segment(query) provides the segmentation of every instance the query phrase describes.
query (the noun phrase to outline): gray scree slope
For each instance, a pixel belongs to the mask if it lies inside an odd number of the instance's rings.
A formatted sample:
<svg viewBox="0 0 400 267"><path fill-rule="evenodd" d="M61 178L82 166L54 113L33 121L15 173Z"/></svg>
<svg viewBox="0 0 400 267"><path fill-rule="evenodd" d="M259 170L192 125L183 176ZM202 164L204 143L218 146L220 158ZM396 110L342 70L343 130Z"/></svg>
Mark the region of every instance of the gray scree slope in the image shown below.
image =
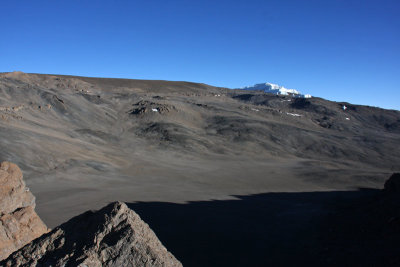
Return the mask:
<svg viewBox="0 0 400 267"><path fill-rule="evenodd" d="M246 195L273 192L295 192L353 190L360 187L381 188L385 179L392 173L400 170L398 145L400 141L400 112L396 111L329 101L320 98L296 99L257 92L225 89L198 83L76 77L70 76L30 74L15 72L0 74L0 159L17 163L27 177L26 183L37 197L37 212L46 224L53 227L89 209L97 209L116 199L127 202L146 201L163 201L181 203L196 201L234 199L233 195Z"/></svg>

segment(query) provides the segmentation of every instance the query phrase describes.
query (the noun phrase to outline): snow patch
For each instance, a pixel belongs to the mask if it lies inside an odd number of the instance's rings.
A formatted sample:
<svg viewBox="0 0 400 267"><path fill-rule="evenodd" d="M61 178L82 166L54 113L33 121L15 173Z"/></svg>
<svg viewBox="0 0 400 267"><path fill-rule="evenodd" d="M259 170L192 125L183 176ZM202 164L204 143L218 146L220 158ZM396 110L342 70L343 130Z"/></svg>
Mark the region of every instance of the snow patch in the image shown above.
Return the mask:
<svg viewBox="0 0 400 267"><path fill-rule="evenodd" d="M302 115L294 113L288 113L288 112L285 114L297 117L301 117Z"/></svg>

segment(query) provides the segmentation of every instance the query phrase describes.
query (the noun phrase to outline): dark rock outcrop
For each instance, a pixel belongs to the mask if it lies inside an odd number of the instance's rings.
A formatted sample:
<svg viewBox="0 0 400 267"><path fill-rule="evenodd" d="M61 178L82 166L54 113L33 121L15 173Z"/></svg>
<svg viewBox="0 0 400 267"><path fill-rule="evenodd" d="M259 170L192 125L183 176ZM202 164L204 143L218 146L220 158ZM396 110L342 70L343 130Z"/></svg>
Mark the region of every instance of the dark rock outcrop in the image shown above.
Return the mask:
<svg viewBox="0 0 400 267"><path fill-rule="evenodd" d="M35 198L29 191L22 178L22 172L15 164L7 162L2 162L0 165L0 245L0 260L4 259L12 253L25 245L48 231L47 226L43 223L34 210L35 206Z"/></svg>
<svg viewBox="0 0 400 267"><path fill-rule="evenodd" d="M395 173L385 182L384 189L385 191L389 193L399 193L400 191L400 173Z"/></svg>
<svg viewBox="0 0 400 267"><path fill-rule="evenodd" d="M183 266L180 262L164 247L146 223L142 221L138 215L121 202L114 202L96 212L90 211L77 216L34 241L20 250L14 253L6 260L0 263L1 266Z"/></svg>
<svg viewBox="0 0 400 267"><path fill-rule="evenodd" d="M143 115L146 113L150 113L154 112L162 114L165 114L172 111L176 111L175 107L171 105L163 104L150 101L146 101L142 100L133 105L132 104L133 108L127 112L131 115Z"/></svg>

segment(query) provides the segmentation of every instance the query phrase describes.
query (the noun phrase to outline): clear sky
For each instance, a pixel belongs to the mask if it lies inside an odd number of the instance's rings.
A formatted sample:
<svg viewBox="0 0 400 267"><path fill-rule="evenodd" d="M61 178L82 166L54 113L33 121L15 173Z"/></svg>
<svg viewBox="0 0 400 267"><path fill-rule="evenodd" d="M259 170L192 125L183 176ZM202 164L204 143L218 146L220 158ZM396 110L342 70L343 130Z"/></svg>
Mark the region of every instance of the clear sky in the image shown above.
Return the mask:
<svg viewBox="0 0 400 267"><path fill-rule="evenodd" d="M96 1L83 0L55 1L28 1L2 0L0 7L0 72L19 70L26 72L62 74L103 77L114 77L192 81L233 88L264 82L272 82L307 93L329 99L396 109L400 109L400 0L330 0L220 1L170 1L166 0Z"/></svg>

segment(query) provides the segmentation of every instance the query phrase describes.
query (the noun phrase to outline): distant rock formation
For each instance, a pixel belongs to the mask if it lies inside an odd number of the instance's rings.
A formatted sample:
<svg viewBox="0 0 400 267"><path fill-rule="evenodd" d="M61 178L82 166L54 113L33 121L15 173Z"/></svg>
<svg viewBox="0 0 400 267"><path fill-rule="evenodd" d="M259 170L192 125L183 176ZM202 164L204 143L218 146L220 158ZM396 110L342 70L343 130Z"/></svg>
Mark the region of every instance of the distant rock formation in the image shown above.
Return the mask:
<svg viewBox="0 0 400 267"><path fill-rule="evenodd" d="M15 164L7 162L2 162L0 165L0 246L0 260L7 258L11 253L19 249L36 238L49 231L48 229L38 216L34 210L35 206L35 198L29 191L22 178L22 172Z"/></svg>
<svg viewBox="0 0 400 267"><path fill-rule="evenodd" d="M121 202L114 202L96 212L89 211L77 216L34 241L20 250L14 253L6 260L2 262L0 266L183 266L180 262L164 247L146 223L142 221L138 215Z"/></svg>
<svg viewBox="0 0 400 267"><path fill-rule="evenodd" d="M163 104L150 101L149 101L142 100L132 105L133 107L132 109L128 111L129 114L134 115L142 115L146 113L159 112L157 113L164 114L176 110L175 106Z"/></svg>

